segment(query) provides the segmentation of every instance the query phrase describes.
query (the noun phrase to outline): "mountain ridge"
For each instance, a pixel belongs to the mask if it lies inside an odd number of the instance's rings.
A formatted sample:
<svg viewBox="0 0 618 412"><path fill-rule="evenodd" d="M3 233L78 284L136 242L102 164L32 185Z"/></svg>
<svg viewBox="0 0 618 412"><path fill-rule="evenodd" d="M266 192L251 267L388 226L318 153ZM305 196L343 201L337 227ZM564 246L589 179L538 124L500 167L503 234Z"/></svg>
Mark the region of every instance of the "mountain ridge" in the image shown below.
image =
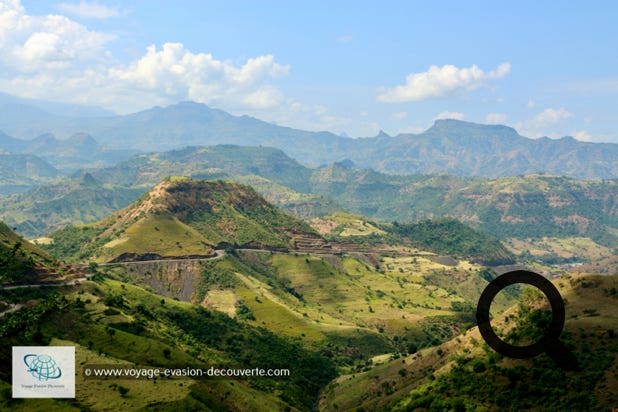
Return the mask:
<svg viewBox="0 0 618 412"><path fill-rule="evenodd" d="M401 134L392 137L382 132L375 137L353 138L343 137L326 131L314 132L275 125L246 115L238 116L194 102L183 102L166 107L156 107L132 114L117 116L73 118L23 112L18 116L0 115L0 129L12 135L24 137L50 132L60 136L69 136L76 133L88 133L105 146L115 149L158 151L198 145L229 144L277 147L302 163L315 166L351 159L359 168L373 168L379 171L398 174L422 174L445 173L467 176L495 177L536 173L548 173L584 179L618 177L618 167L613 160L618 157L618 144L581 142L571 138L555 139L530 139L520 135L511 127L500 125L485 125L450 119L438 120L427 130L418 134Z"/></svg>
<svg viewBox="0 0 618 412"><path fill-rule="evenodd" d="M91 259L104 262L192 256L197 257L213 257L215 248L235 247L286 250L293 247L292 237L296 232L315 235L314 231L305 223L285 214L267 202L249 186L222 181L207 181L176 177L172 177L164 180L130 205L102 220L85 226L64 228L50 235L55 242L48 247L57 255L77 261Z"/></svg>
<svg viewBox="0 0 618 412"><path fill-rule="evenodd" d="M303 166L278 149L226 146L196 147L165 152L139 155L117 166L80 172L76 177L89 173L102 184L95 203L92 195L85 196L83 182L44 187L0 201L0 216L29 236L39 236L70 222L86 223L103 218L115 208L123 207L167 176L182 175L198 179L226 179L253 185L261 194L284 210L295 213L297 217L310 218L328 215L336 211L348 211L384 222L397 221L401 223L440 217L452 217L500 238L532 238L572 236L593 238L595 242L614 248L618 245L617 231L618 189L617 180L582 181L564 177L533 175L493 179L442 175L391 175L369 170L357 170L340 163L314 169ZM89 215L78 211L88 204L96 208L99 203L105 207ZM36 205L29 205L29 199L36 199Z"/></svg>

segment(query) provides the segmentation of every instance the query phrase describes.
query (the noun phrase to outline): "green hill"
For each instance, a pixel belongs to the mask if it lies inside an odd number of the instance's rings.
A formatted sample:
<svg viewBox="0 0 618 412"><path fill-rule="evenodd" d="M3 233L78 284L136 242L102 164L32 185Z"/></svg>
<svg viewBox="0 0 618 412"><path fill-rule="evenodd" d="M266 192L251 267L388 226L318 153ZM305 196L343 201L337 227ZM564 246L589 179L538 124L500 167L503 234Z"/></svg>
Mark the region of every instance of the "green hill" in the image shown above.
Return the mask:
<svg viewBox="0 0 618 412"><path fill-rule="evenodd" d="M327 238L341 242L356 242L362 244L386 244L407 246L443 255L448 255L462 259L466 259L483 264L492 266L514 264L515 260L513 255L498 239L451 218L439 218L431 220L424 220L412 223L402 223L394 222L390 224L380 223L359 215L339 212L332 215L313 219L309 222L316 230Z"/></svg>
<svg viewBox="0 0 618 412"><path fill-rule="evenodd" d="M262 177L279 185L260 185L259 189L264 196L280 200L277 204L285 208L287 196L281 185L297 192L320 196L336 203L323 211L333 211L336 207L381 221L409 222L423 219L448 216L470 224L501 238L511 237L576 236L589 237L602 244L618 244L618 238L613 234L618 228L618 221L615 217L618 206L618 185L616 180L598 180L584 181L548 175L532 175L494 179L457 177L445 175L433 176L418 175L406 176L389 175L369 170L357 170L340 163L313 169L305 168L276 149L218 146L213 148L191 148L159 154L138 156L113 168L91 171L95 177L104 182L121 182L129 186L153 184L168 175L176 174L202 178L226 178L239 179L251 175Z"/></svg>
<svg viewBox="0 0 618 412"><path fill-rule="evenodd" d="M0 216L16 228L23 235L33 238L47 235L53 231L69 225L92 223L127 205L168 176L186 176L197 179L224 179L252 185L262 196L285 211L301 218L311 218L342 209L327 197L308 193L308 183L311 170L299 164L279 150L268 148L258 148L231 146L210 147L188 148L169 152L139 155L115 166L79 172L70 180L66 179L59 183L35 188L16 196L0 199Z"/></svg>
<svg viewBox="0 0 618 412"><path fill-rule="evenodd" d="M54 241L49 247L52 252L69 260L93 260L102 261L144 259L163 257L209 256L214 254L213 248L223 248L228 246L285 249L292 247L290 240L294 232L314 232L308 225L282 212L267 202L248 186L221 181L199 181L182 178L171 178L162 182L135 202L100 222L80 227L68 227L50 235Z"/></svg>
<svg viewBox="0 0 618 412"><path fill-rule="evenodd" d="M174 178L164 181L133 204L100 222L82 227L70 227L52 234L54 242L47 247L56 255L75 261L113 262L104 269L110 276L148 288L166 296L217 309L254 325L262 325L275 333L306 339L318 346L348 341L363 359L384 352L407 351L410 346L420 347L441 342L470 322L470 313L475 297L489 280L484 267L462 260L446 259L425 250L411 250L411 244L393 245L389 249L368 247L364 250L355 244L347 244L351 252L333 250L307 224L281 212L246 186L220 181L202 181ZM200 257L202 262L169 259L179 257ZM212 248L226 248L226 253L215 257ZM383 231L392 240L405 237ZM442 325L433 331L429 325L433 322Z"/></svg>
<svg viewBox="0 0 618 412"><path fill-rule="evenodd" d="M224 411L250 410L261 411L310 410L319 389L336 374L335 367L326 356L261 328L250 326L219 313L186 303L164 298L140 288L115 281L99 279L95 282L86 281L77 286L53 289L0 291L0 300L23 306L20 310L0 316L0 409L20 411L45 410L146 410L169 411L181 410ZM11 347L19 345L67 345L76 347L76 399L66 400L38 399L12 399L10 390L11 374ZM85 380L82 370L84 364L102 364L128 367L184 369L188 367L197 368L287 369L291 374L284 378L255 377L227 379L213 378Z"/></svg>
<svg viewBox="0 0 618 412"><path fill-rule="evenodd" d="M89 223L102 219L107 216L132 202L145 191L140 188L127 188L109 184L102 184L88 173L78 178L72 180L41 187L0 200L0 218L16 229L20 233L27 237L34 238L48 234L65 226Z"/></svg>
<svg viewBox="0 0 618 412"><path fill-rule="evenodd" d="M616 180L599 180L583 181L547 175L533 175L493 179L446 176L403 176L389 175L369 170L354 170L343 162L314 169L304 167L277 149L227 146L203 148L188 148L171 152L139 155L114 167L93 170L89 172L103 187L95 191L82 190L80 180L29 192L0 202L0 215L24 234L33 237L48 233L53 229L69 224L93 222L136 198L168 175L184 175L195 178L233 180L253 185L260 194L282 209L302 218L319 217L343 210L365 216L375 221L404 223L441 217L453 218L505 241L510 238L518 239L511 250L526 259L531 255L540 257L551 264L567 258L577 262L587 262L596 258L595 253L602 249L610 252L618 246L618 222L616 215L618 204L618 185ZM535 241L543 238L562 239L586 239L594 246L563 256L560 252L537 255L532 250Z"/></svg>
<svg viewBox="0 0 618 412"><path fill-rule="evenodd" d="M499 240L480 231L471 228L452 218L441 218L433 220L425 220L408 224L401 224L394 222L389 231L399 236L418 248L432 251L439 254L445 254L457 257L463 257L487 265L502 265L515 263L513 255L501 244Z"/></svg>
<svg viewBox="0 0 618 412"><path fill-rule="evenodd" d="M6 224L0 221L0 284L18 284L44 282L60 280L65 275L69 275L71 271L57 260L52 257L45 251L24 239L11 230Z"/></svg>
<svg viewBox="0 0 618 412"><path fill-rule="evenodd" d="M567 321L560 339L575 356L580 366L581 371L563 371L545 353L531 359L519 360L506 358L496 353L485 344L475 328L439 346L421 351L413 355L388 361L364 372L340 376L325 389L320 404L319 410L389 410L400 411L485 410L610 410L618 401L618 349L615 336L618 325L616 307L618 303L618 276L605 276L581 275L554 280L566 303ZM518 336L519 341L508 341L520 345L538 340L539 327L551 317L548 304L541 293L534 290L523 295L520 305L491 320L493 328L503 335Z"/></svg>

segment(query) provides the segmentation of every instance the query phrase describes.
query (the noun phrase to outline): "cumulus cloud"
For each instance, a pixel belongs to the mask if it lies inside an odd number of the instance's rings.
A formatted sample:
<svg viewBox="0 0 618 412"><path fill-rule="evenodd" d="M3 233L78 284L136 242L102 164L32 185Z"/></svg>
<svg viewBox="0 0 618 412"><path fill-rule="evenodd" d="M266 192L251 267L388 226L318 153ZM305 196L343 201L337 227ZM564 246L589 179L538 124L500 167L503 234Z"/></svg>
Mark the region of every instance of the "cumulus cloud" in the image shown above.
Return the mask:
<svg viewBox="0 0 618 412"><path fill-rule="evenodd" d="M113 36L88 30L85 26L59 15L37 16L28 16L18 0L9 0L0 2L0 59L0 67L4 73L23 73L56 70L65 70L75 64L89 62L101 62L106 56L104 45L115 37Z"/></svg>
<svg viewBox="0 0 618 412"><path fill-rule="evenodd" d="M104 5L97 2L91 2L81 1L78 3L72 3L64 2L57 5L57 9L62 12L81 18L88 19L106 19L115 17L119 17L125 14L125 12L121 12L118 8Z"/></svg>
<svg viewBox="0 0 618 412"><path fill-rule="evenodd" d="M508 116L506 114L500 113L488 113L485 119L485 123L490 124L504 124L507 120Z"/></svg>
<svg viewBox="0 0 618 412"><path fill-rule="evenodd" d="M272 54L249 59L239 67L227 62L217 60L210 54L190 52L180 43L167 43L159 50L154 46L148 47L146 54L126 67L109 68L108 75L112 83L168 96L171 100L188 99L204 103L243 106L258 109L268 109L283 102L283 95L278 89L266 83L270 79L286 75L290 66L282 66L275 62Z"/></svg>
<svg viewBox="0 0 618 412"><path fill-rule="evenodd" d="M515 123L514 126L522 135L530 137L540 137L547 136L553 138L557 138L563 136L567 131L568 121L575 116L565 108L548 108L536 114L534 117Z"/></svg>
<svg viewBox="0 0 618 412"><path fill-rule="evenodd" d="M463 113L459 112L454 112L444 111L446 112L442 112L435 117L434 120L447 119L464 120L465 116Z"/></svg>
<svg viewBox="0 0 618 412"><path fill-rule="evenodd" d="M144 54L125 64L117 62L105 46L115 38L107 34L93 31L63 15L30 16L18 0L0 0L0 77L0 90L25 97L94 104L123 112L135 111L155 105L165 105L185 99L215 105L228 110L265 110L290 103L283 93L272 84L273 79L288 75L289 66L278 64L272 55L253 56L240 64L219 60L210 54L193 52L180 43L165 43L159 49L154 45L147 48ZM95 3L80 2L74 8L68 3L62 3L60 9L103 17L117 12Z"/></svg>
<svg viewBox="0 0 618 412"><path fill-rule="evenodd" d="M400 85L390 89L385 90L377 96L377 101L387 103L394 103L427 100L426 99L446 96L461 91L469 91L477 89L490 80L502 78L510 73L511 67L510 63L503 63L494 70L487 72L475 65L465 68L459 68L453 65L445 65L441 67L435 66L431 66L428 71L419 73L412 73L406 77L406 81L404 85Z"/></svg>
<svg viewBox="0 0 618 412"><path fill-rule="evenodd" d="M538 114L534 118L534 122L537 127L545 127L550 126L556 124L573 117L573 114L568 111L564 108L552 109L554 108L549 108L544 110Z"/></svg>
<svg viewBox="0 0 618 412"><path fill-rule="evenodd" d="M572 133L573 137L578 140L590 142L595 140L592 135L591 135L585 130L580 130Z"/></svg>
<svg viewBox="0 0 618 412"><path fill-rule="evenodd" d="M156 105L163 106L186 100L193 100L232 112L252 115L266 120L309 130L324 130L343 131L355 126L350 118L333 116L326 107L319 105L308 105L287 96L274 84L278 78L288 75L291 67L278 63L271 54L250 57L240 63L218 59L211 54L189 50L181 43L165 43L160 46L152 45L131 61L121 63L108 51L107 44L114 40L113 36L95 31L64 16L56 15L30 16L18 0L0 0L0 91L24 97L96 105L122 113L136 112ZM68 3L59 6L64 12L94 18L113 17L120 10L89 7L98 3L80 2L75 9Z"/></svg>

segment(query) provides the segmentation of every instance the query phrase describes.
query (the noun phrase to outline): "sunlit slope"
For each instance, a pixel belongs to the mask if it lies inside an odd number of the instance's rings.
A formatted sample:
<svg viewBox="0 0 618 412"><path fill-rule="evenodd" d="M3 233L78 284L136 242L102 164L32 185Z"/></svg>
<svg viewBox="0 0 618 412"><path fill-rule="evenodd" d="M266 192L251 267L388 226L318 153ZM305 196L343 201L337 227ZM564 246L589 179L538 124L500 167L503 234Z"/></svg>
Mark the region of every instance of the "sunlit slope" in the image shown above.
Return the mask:
<svg viewBox="0 0 618 412"><path fill-rule="evenodd" d="M357 353L359 360L382 353L404 353L443 342L472 324L474 301L493 274L482 267L468 262L451 260L448 265L435 261L435 255L424 251L414 256L377 257L375 265L369 255L313 255L294 252L275 252L260 250L228 251L227 256L200 262L185 262L181 261L125 263L104 267L107 274L122 279L126 279L172 298L177 298L217 310L252 325L265 327L278 334L301 340L308 345L317 346L335 342L334 353L343 350L342 343ZM508 296L497 299L498 308L505 308L514 297Z"/></svg>
<svg viewBox="0 0 618 412"><path fill-rule="evenodd" d="M18 235L2 222L0 222L0 284L11 284L34 283L59 280L65 278L70 277L74 274L68 267L52 257L48 253L37 246L27 241Z"/></svg>
<svg viewBox="0 0 618 412"><path fill-rule="evenodd" d="M555 283L566 303L567 320L560 340L575 354L582 371L563 371L545 354L526 360L516 360L502 357L486 345L475 328L440 346L423 350L416 354L391 360L358 373L340 376L324 390L320 405L320 410L355 410L360 407L370 410L489 410L603 410L618 403L618 342L615 334L618 328L618 276L579 275L572 278L557 279ZM503 332L515 325L515 332L522 338L537 339L529 325L535 319L548 319L542 302L532 293L522 308L513 307L492 322L494 330Z"/></svg>
<svg viewBox="0 0 618 412"><path fill-rule="evenodd" d="M199 181L182 178L171 178L165 180L135 202L100 222L80 227L69 227L53 234L54 243L49 247L55 254L71 260L86 260L105 261L179 257L208 257L214 255L213 248L231 246L285 249L292 246L290 242L293 233L314 233L308 225L284 213L266 201L251 188L247 186L223 181Z"/></svg>
<svg viewBox="0 0 618 412"><path fill-rule="evenodd" d="M167 411L184 410L240 411L309 410L319 388L335 375L335 368L326 357L263 329L240 323L225 315L183 302L165 298L135 286L115 281L97 278L94 282L87 281L76 287L52 290L1 291L2 298L26 306L19 311L0 316L0 356L2 360L0 370L0 388L10 388L10 347L17 345L65 345L76 346L77 373L76 400L12 400L7 389L0 393L0 409L21 410L149 410ZM98 364L168 368L289 368L292 374L286 379L259 378L229 379L140 379L86 380L80 371L84 364Z"/></svg>

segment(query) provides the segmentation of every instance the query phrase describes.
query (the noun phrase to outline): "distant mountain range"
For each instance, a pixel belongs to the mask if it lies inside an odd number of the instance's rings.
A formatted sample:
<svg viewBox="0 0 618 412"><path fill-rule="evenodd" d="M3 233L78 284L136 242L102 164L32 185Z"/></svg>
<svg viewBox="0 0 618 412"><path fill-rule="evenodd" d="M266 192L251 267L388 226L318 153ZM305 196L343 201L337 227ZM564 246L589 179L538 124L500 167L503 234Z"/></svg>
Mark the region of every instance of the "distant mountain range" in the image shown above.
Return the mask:
<svg viewBox="0 0 618 412"><path fill-rule="evenodd" d="M43 134L31 140L26 140L15 138L0 131L0 149L6 154L28 154L39 158L44 161L48 162L61 172L69 173L85 167L99 167L114 164L128 158L139 150L109 149L101 145L90 135L83 133L77 133L64 140L57 139L54 135L49 133Z"/></svg>
<svg viewBox="0 0 618 412"><path fill-rule="evenodd" d="M340 162L314 169L301 165L277 149L223 145L212 147L193 147L167 152L138 155L116 166L79 172L72 180L45 186L0 200L0 218L26 236L37 237L67 225L94 222L127 205L168 176L180 175L198 179L225 179L251 185L263 196L283 210L305 219L328 215L341 210L356 213L384 222L410 222L441 217L452 217L500 238L585 237L612 249L618 247L618 180L582 181L563 177L536 175L493 179L444 175L391 175L368 170L356 170Z"/></svg>
<svg viewBox="0 0 618 412"><path fill-rule="evenodd" d="M25 191L35 186L53 182L61 173L47 162L36 156L28 154L12 154L0 151L0 195L8 195Z"/></svg>
<svg viewBox="0 0 618 412"><path fill-rule="evenodd" d="M361 169L370 168L388 173L409 174L445 173L466 176L500 177L536 173L546 173L584 179L618 177L618 144L581 142L570 137L554 140L548 138L532 139L521 136L513 128L497 125L483 125L454 120L439 120L424 133L389 136L382 132L374 137L353 139L326 132L312 132L274 125L248 116L237 116L193 102L185 102L163 108L157 107L129 115L89 117L61 116L49 113L34 105L5 103L0 114L0 131L22 138L34 138L48 132L67 139L77 133L87 133L107 148L122 150L158 151L197 145L233 144L247 146L269 146L281 149L301 163L316 166L345 160Z"/></svg>

